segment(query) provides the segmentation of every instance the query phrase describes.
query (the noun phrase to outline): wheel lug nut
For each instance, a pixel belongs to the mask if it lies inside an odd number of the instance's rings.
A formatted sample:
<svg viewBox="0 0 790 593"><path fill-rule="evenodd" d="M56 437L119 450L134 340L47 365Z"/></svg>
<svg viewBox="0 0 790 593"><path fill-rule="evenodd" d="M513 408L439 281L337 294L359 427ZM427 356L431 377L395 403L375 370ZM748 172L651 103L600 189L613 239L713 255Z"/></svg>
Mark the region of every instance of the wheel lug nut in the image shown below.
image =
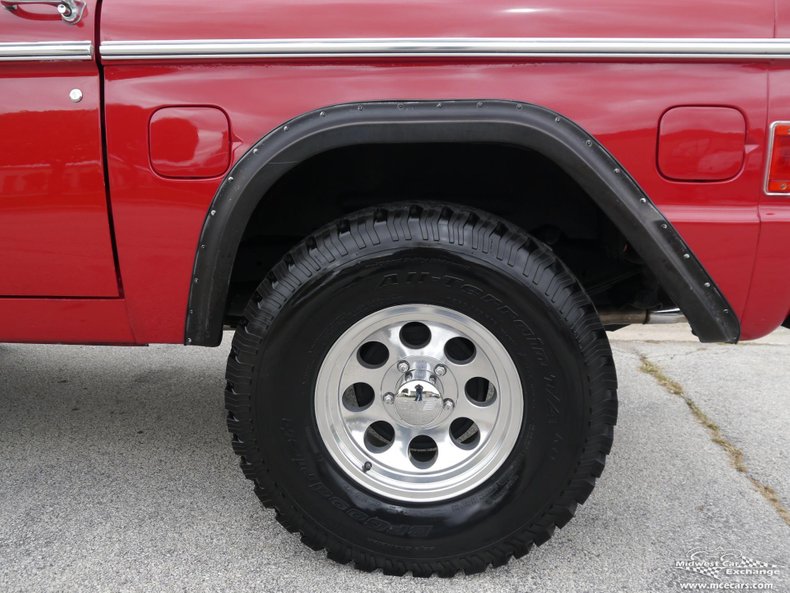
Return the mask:
<svg viewBox="0 0 790 593"><path fill-rule="evenodd" d="M443 404L444 409L447 410L452 410L454 407L454 401L448 398L449 399L444 399Z"/></svg>
<svg viewBox="0 0 790 593"><path fill-rule="evenodd" d="M394 403L394 401L395 397L393 393L389 393L384 394L383 399L384 403L390 405Z"/></svg>
<svg viewBox="0 0 790 593"><path fill-rule="evenodd" d="M437 376L443 376L446 374L447 370L445 366L440 364L435 367L434 372Z"/></svg>
<svg viewBox="0 0 790 593"><path fill-rule="evenodd" d="M410 367L408 362L404 361L400 361L399 363L398 361L397 367L398 371L404 373L408 371Z"/></svg>

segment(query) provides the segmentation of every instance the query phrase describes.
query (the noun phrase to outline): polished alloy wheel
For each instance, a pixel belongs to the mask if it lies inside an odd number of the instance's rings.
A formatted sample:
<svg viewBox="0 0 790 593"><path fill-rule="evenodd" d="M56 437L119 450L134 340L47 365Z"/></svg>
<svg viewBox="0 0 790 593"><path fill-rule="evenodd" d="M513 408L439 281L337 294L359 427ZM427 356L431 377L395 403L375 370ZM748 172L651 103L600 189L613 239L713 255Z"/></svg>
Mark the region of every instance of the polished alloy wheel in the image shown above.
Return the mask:
<svg viewBox="0 0 790 593"><path fill-rule="evenodd" d="M322 363L316 385L315 410L319 432L330 455L351 479L377 494L403 501L438 501L458 496L478 486L494 474L512 451L523 421L524 396L516 367L501 342L481 324L466 315L444 307L422 304L387 307L356 322L335 342Z"/></svg>

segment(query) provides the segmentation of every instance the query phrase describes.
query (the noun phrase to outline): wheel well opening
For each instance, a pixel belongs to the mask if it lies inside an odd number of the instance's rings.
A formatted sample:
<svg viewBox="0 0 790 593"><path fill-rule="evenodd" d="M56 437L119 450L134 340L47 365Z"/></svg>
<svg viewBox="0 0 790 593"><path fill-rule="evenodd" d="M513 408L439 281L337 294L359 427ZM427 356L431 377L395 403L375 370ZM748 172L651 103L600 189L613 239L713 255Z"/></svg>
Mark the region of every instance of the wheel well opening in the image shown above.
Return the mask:
<svg viewBox="0 0 790 593"><path fill-rule="evenodd" d="M233 326L251 295L271 267L297 243L322 226L355 210L397 201L430 201L474 207L490 212L523 229L550 246L579 279L597 307L630 307L648 309L671 306L669 299L629 243L583 189L567 173L540 153L519 147L486 143L360 144L331 150L307 159L286 173L262 198L247 225L235 259L226 303L225 322Z"/></svg>

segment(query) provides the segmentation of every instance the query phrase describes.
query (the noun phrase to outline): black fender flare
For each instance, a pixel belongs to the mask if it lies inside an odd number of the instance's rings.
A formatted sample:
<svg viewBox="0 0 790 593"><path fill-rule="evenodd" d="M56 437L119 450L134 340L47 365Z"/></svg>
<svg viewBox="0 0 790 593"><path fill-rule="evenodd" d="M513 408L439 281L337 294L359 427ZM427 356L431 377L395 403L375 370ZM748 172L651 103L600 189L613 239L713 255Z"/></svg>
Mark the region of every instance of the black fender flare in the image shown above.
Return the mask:
<svg viewBox="0 0 790 593"><path fill-rule="evenodd" d="M533 150L552 160L579 184L629 241L691 324L696 336L703 342L737 342L740 332L740 322L725 298L686 243L629 174L596 139L572 121L553 111L536 105L501 100L454 100L352 103L336 105L301 115L276 128L256 143L235 164L220 185L208 210L196 251L188 301L185 334L185 344L213 346L220 344L225 304L236 253L251 214L275 182L289 170L312 156L336 148L358 144L464 142L507 144Z"/></svg>

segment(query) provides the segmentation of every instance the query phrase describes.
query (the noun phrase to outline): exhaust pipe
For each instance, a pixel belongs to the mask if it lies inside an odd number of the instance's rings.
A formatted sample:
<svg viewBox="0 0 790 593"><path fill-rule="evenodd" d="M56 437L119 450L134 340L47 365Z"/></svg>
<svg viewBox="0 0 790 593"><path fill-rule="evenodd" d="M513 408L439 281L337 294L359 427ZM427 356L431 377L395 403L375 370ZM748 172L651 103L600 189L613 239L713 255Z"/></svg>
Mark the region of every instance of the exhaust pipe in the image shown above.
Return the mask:
<svg viewBox="0 0 790 593"><path fill-rule="evenodd" d="M678 308L670 308L672 309L650 310L628 309L605 309L599 310L599 318L604 326L643 324L666 324L683 323L687 322L686 318Z"/></svg>

